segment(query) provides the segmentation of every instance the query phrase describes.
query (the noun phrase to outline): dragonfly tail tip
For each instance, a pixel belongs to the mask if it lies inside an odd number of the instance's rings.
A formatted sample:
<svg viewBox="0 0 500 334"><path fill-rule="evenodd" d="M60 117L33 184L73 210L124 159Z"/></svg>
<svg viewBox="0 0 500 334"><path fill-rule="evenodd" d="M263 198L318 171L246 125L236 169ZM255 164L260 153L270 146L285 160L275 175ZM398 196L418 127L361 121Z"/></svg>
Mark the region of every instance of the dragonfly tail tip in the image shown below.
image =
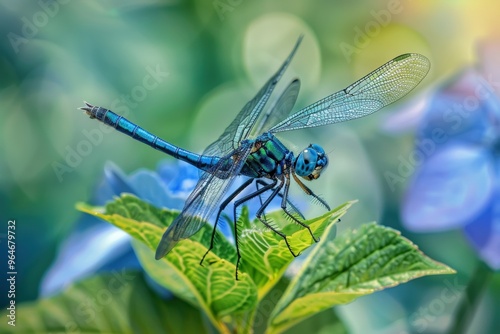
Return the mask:
<svg viewBox="0 0 500 334"><path fill-rule="evenodd" d="M77 109L85 111L86 113L90 115L91 111L94 107L94 106L89 103L85 101L84 102L86 106L85 107L81 107L77 108Z"/></svg>

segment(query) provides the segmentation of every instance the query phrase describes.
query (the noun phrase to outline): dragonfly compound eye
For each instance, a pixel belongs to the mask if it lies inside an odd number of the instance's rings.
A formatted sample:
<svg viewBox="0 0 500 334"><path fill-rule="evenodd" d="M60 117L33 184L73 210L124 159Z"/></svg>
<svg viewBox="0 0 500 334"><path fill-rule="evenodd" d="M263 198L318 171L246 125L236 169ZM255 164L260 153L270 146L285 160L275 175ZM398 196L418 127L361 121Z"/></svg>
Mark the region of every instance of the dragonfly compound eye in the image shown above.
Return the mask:
<svg viewBox="0 0 500 334"><path fill-rule="evenodd" d="M323 149L319 145L313 144L301 152L296 159L295 164L295 170L296 174L308 180L317 179L324 167L326 167L328 163L328 159Z"/></svg>

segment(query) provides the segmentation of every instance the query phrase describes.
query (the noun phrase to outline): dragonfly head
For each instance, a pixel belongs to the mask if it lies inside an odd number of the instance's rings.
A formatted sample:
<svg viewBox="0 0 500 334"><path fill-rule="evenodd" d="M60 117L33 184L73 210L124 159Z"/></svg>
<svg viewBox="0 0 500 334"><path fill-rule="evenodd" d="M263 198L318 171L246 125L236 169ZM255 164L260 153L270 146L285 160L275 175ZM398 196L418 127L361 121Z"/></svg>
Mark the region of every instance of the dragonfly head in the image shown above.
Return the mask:
<svg viewBox="0 0 500 334"><path fill-rule="evenodd" d="M328 164L328 158L325 152L322 147L316 144L311 144L298 155L294 162L294 167L296 174L302 177L307 180L313 180L319 178L322 171Z"/></svg>

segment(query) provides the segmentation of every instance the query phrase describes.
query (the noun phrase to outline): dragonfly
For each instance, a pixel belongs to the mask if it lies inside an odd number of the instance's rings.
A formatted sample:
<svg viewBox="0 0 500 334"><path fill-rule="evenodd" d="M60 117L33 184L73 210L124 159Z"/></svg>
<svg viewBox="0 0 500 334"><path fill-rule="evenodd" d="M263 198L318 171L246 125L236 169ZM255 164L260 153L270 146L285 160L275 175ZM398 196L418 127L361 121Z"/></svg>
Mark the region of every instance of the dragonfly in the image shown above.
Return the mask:
<svg viewBox="0 0 500 334"><path fill-rule="evenodd" d="M296 155L274 135L281 132L321 126L347 121L369 115L403 97L421 82L430 69L430 62L425 56L415 53L402 54L343 89L291 114L300 90L300 81L296 79L290 82L270 109L265 107L274 89L292 60L302 40L302 35L281 66L248 103L242 109L221 135L200 154L175 146L108 109L85 102L86 106L81 108L90 118L98 120L135 139L166 154L195 166L201 171L199 180L187 199L182 210L164 233L157 247L155 257L158 261L167 255L177 243L196 234L215 213L215 218L210 245L200 262L201 266L206 256L213 248L217 225L222 213L233 200L234 234L237 256L235 276L237 280L241 256L238 244L237 208L252 199L259 197L260 205L255 217L265 226L284 239L289 251L294 257L299 256L291 247L286 236L265 218L265 210L275 198L281 199L281 208L287 217L308 230L313 240L319 241L304 221L304 215L289 201L289 191L292 179L303 191L329 210L329 205L309 188L305 183L318 179L329 163L328 156L319 144L311 144ZM228 191L238 176L247 177L233 192ZM256 189L245 195L241 193L253 183Z"/></svg>

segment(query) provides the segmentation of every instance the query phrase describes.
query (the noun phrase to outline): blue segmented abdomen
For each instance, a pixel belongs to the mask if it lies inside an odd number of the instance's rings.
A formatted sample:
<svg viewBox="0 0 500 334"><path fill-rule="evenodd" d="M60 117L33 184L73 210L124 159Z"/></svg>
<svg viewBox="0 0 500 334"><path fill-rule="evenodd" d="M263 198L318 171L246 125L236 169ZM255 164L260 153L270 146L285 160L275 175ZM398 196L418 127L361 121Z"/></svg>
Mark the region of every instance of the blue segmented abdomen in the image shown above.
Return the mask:
<svg viewBox="0 0 500 334"><path fill-rule="evenodd" d="M123 133L137 140L178 159L186 162L202 170L207 170L214 166L220 159L217 157L200 155L183 149L171 144L133 123L123 117L118 115L110 110L100 107L92 106L88 104L89 108L83 108L91 118L95 118Z"/></svg>

